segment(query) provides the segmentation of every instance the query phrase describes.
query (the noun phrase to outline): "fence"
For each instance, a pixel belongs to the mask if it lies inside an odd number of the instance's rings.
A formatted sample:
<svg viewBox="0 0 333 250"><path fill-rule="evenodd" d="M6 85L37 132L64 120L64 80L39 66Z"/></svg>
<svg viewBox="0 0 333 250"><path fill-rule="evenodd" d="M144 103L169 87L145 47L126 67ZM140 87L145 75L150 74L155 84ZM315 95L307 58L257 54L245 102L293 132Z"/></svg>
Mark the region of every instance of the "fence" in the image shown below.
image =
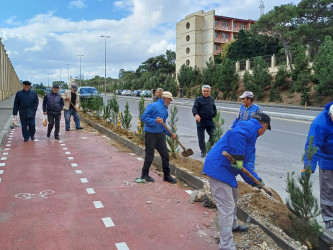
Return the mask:
<svg viewBox="0 0 333 250"><path fill-rule="evenodd" d="M13 95L19 90L22 88L20 81L10 60L2 43L0 37L0 101L2 101L8 98Z"/></svg>

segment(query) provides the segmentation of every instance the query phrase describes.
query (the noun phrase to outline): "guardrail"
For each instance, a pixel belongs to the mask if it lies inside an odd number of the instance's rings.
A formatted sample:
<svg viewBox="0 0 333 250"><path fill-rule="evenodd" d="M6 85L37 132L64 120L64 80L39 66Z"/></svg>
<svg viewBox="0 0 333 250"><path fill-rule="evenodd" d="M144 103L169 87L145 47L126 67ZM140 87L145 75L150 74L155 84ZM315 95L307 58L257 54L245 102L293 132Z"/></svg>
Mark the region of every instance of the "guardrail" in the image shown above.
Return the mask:
<svg viewBox="0 0 333 250"><path fill-rule="evenodd" d="M10 60L2 43L1 38L0 39L0 101L2 101L8 98L13 95L19 90L21 89L21 85L20 81Z"/></svg>

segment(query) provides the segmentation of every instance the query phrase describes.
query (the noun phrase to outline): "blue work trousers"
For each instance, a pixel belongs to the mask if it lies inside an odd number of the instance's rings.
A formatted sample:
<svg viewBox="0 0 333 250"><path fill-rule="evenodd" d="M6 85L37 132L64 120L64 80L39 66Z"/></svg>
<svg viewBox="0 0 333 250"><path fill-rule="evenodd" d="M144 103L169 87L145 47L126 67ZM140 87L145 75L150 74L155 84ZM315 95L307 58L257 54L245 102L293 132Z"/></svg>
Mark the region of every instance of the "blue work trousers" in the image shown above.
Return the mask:
<svg viewBox="0 0 333 250"><path fill-rule="evenodd" d="M70 120L71 116L73 116L75 124L76 129L77 128L80 128L80 118L78 113L74 108L70 107L68 110L64 110L65 124L66 131L67 130L71 129L70 128Z"/></svg>
<svg viewBox="0 0 333 250"><path fill-rule="evenodd" d="M22 117L20 116L21 123L22 127L22 134L25 140L28 140L29 138L30 137L34 137L35 133L35 117L25 118L27 117Z"/></svg>

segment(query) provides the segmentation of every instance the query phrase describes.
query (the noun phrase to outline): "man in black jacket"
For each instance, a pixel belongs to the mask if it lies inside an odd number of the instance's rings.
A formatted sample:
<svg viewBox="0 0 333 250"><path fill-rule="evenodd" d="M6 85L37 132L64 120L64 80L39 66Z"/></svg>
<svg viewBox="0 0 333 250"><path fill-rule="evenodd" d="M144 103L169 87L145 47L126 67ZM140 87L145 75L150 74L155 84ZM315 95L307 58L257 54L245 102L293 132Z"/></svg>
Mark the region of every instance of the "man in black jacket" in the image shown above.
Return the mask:
<svg viewBox="0 0 333 250"><path fill-rule="evenodd" d="M202 88L202 96L197 97L194 102L192 110L193 115L196 120L198 140L199 142L199 147L201 151L201 158L206 156L205 133L205 129L209 136L209 140L212 146L214 144L213 139L213 135L215 127L215 124L213 120L217 112L214 100L210 95L211 91L211 87L208 85L204 85Z"/></svg>
<svg viewBox="0 0 333 250"><path fill-rule="evenodd" d="M49 138L54 125L55 125L55 129L54 134L56 140L60 140L59 134L60 126L61 112L64 106L64 102L60 94L58 94L59 85L55 84L54 84L51 92L48 92L45 96L43 102L43 112L45 116L47 113L48 122L48 126L47 137Z"/></svg>
<svg viewBox="0 0 333 250"><path fill-rule="evenodd" d="M18 111L20 117L22 128L22 134L26 143L29 139L30 136L32 141L36 138L34 137L35 133L35 117L38 106L39 101L36 92L30 90L31 82L29 81L23 81L23 90L17 92L15 97L13 109L13 114L16 118Z"/></svg>

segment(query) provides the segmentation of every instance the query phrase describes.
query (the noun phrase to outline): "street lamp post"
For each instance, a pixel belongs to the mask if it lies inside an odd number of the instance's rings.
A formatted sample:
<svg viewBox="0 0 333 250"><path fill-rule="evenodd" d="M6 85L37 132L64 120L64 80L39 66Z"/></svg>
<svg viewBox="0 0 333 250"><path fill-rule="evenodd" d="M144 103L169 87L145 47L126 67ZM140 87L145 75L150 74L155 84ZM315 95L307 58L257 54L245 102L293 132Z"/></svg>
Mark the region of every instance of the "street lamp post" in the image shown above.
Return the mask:
<svg viewBox="0 0 333 250"><path fill-rule="evenodd" d="M68 79L67 84L69 88L69 66L72 64L66 64L66 65L68 68Z"/></svg>
<svg viewBox="0 0 333 250"><path fill-rule="evenodd" d="M85 55L76 55L80 57L80 80L79 85L81 88L81 78L82 80L81 73L81 57Z"/></svg>
<svg viewBox="0 0 333 250"><path fill-rule="evenodd" d="M110 38L110 36L106 36L102 35L100 36L105 38L105 75L104 88L105 96L106 94L106 38Z"/></svg>

